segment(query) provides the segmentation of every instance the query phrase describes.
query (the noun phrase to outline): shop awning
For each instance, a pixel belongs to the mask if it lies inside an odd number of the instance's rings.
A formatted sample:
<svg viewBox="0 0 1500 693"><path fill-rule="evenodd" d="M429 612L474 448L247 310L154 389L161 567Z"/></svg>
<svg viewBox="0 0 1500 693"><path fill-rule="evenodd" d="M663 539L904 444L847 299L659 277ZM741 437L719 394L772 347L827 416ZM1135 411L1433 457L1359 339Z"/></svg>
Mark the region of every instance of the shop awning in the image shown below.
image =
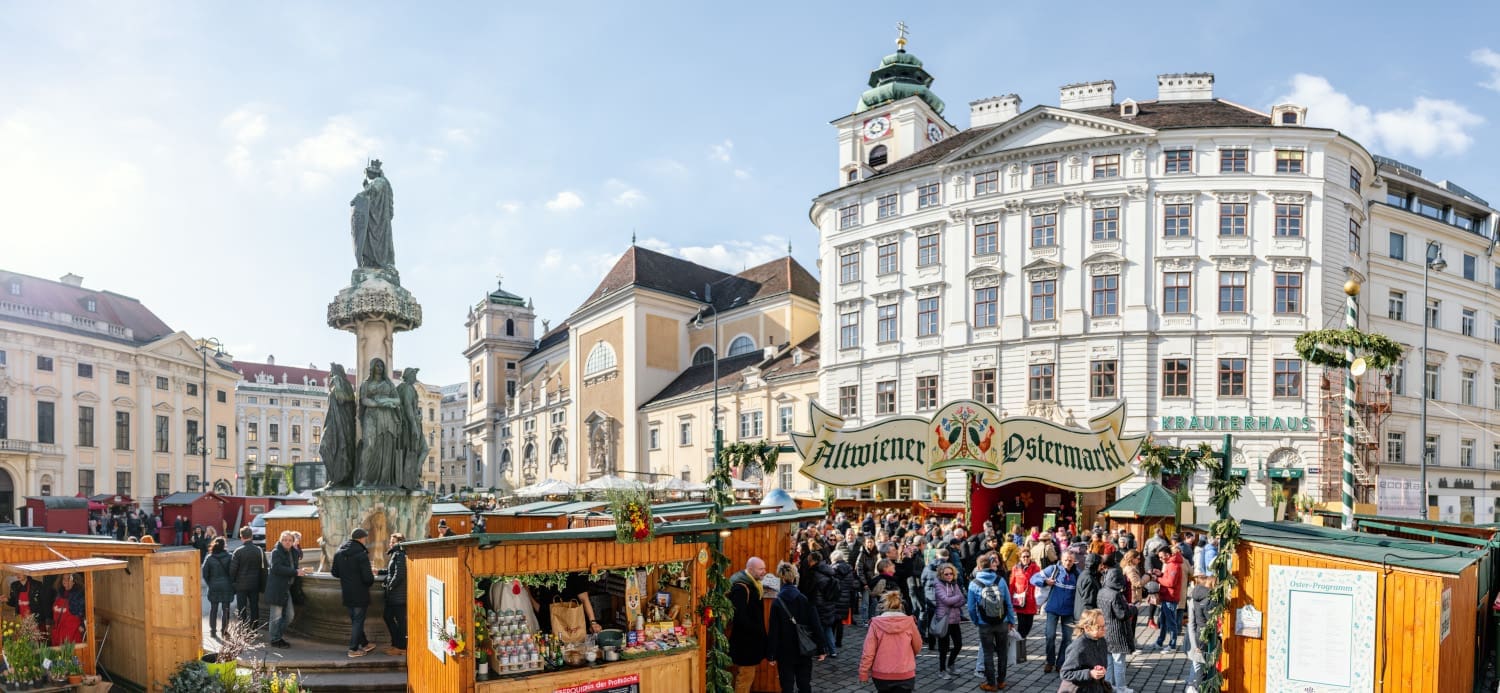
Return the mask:
<svg viewBox="0 0 1500 693"><path fill-rule="evenodd" d="M1248 478L1249 470L1245 468L1232 468L1230 471L1232 477L1239 478Z"/></svg>
<svg viewBox="0 0 1500 693"><path fill-rule="evenodd" d="M108 570L124 569L128 563L124 560L94 557L13 564L0 564L0 573L15 574L34 577L81 572L94 572Z"/></svg>
<svg viewBox="0 0 1500 693"><path fill-rule="evenodd" d="M1156 518L1175 517L1177 508L1176 496L1169 490L1157 483L1150 483L1121 498L1100 512L1104 516L1123 519L1138 518Z"/></svg>
<svg viewBox="0 0 1500 693"><path fill-rule="evenodd" d="M1299 479L1304 477L1305 470L1298 468L1271 468L1267 470L1267 478L1276 479Z"/></svg>

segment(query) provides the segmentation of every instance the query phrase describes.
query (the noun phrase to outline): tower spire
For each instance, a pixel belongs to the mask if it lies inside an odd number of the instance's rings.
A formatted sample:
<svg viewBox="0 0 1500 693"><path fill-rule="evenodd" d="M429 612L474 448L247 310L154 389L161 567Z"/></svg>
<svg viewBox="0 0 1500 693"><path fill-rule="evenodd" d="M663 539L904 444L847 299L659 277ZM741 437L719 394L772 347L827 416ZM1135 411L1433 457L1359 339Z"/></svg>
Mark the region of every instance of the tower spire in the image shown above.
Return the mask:
<svg viewBox="0 0 1500 693"><path fill-rule="evenodd" d="M907 37L909 30L904 21L898 21L896 28L898 32L898 37L896 44L898 48L898 52L904 52L907 41Z"/></svg>

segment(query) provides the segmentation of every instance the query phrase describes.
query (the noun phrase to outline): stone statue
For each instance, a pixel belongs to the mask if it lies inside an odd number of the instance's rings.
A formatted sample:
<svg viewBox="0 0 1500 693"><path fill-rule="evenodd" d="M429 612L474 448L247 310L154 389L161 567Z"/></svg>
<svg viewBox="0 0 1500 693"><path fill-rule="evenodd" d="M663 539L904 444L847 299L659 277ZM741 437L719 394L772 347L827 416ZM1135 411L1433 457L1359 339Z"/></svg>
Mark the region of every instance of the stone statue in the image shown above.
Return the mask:
<svg viewBox="0 0 1500 693"><path fill-rule="evenodd" d="M372 160L365 171L367 179L363 183L363 190L352 199L351 227L357 267L362 268L395 269L392 230L393 206L391 186L383 174L380 160Z"/></svg>
<svg viewBox="0 0 1500 693"><path fill-rule="evenodd" d="M394 385L389 378L386 365L381 358L371 359L368 376L361 386L359 393L361 435L357 478L359 486L394 488L399 487L403 480L400 443L402 430L401 403Z"/></svg>
<svg viewBox="0 0 1500 693"><path fill-rule="evenodd" d="M341 364L333 363L330 365L328 402L319 450L319 454L325 467L327 487L346 487L353 484L356 453L356 396Z"/></svg>
<svg viewBox="0 0 1500 693"><path fill-rule="evenodd" d="M402 381L396 388L401 407L401 415L402 431L400 445L403 457L401 487L409 490L421 490L421 473L429 447L423 431L420 401L416 388L418 368L405 368L402 373Z"/></svg>
<svg viewBox="0 0 1500 693"><path fill-rule="evenodd" d="M596 422L589 435L590 441L590 471L595 472L608 472L609 443L607 426L609 425L607 420L601 420Z"/></svg>

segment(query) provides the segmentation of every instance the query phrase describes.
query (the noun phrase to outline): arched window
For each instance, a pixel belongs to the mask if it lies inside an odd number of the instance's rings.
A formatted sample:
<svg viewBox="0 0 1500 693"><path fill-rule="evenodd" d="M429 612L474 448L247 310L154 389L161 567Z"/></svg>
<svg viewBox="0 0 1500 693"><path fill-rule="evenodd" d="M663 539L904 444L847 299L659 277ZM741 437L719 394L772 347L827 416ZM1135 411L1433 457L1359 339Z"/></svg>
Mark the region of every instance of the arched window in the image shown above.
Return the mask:
<svg viewBox="0 0 1500 693"><path fill-rule="evenodd" d="M560 457L564 455L564 443L563 438L559 437L554 439L551 445L551 455L555 458Z"/></svg>
<svg viewBox="0 0 1500 693"><path fill-rule="evenodd" d="M510 449L503 449L500 454L499 471L502 475L508 473L512 464L512 459ZM482 462L476 462L476 466L482 466Z"/></svg>
<svg viewBox="0 0 1500 693"><path fill-rule="evenodd" d="M536 449L534 443L527 443L523 451L523 458L527 463L534 462L536 458Z"/></svg>
<svg viewBox="0 0 1500 693"><path fill-rule="evenodd" d="M888 151L886 145L878 145L869 151L868 163L870 167L877 167L885 165L888 160Z"/></svg>
<svg viewBox="0 0 1500 693"><path fill-rule="evenodd" d="M852 169L847 172L847 181L852 182L856 181L858 177L858 173L857 170Z"/></svg>
<svg viewBox="0 0 1500 693"><path fill-rule="evenodd" d="M515 325L513 319L507 319L505 325L505 330L506 336L515 336Z"/></svg>
<svg viewBox="0 0 1500 693"><path fill-rule="evenodd" d="M729 348L728 353L729 357L755 352L756 348L754 341L748 336L742 335L733 340Z"/></svg>
<svg viewBox="0 0 1500 693"><path fill-rule="evenodd" d="M708 346L701 346L694 354L692 361L692 365L699 365L711 363L713 360L713 349Z"/></svg>
<svg viewBox="0 0 1500 693"><path fill-rule="evenodd" d="M590 352L585 363L584 376L589 377L615 368L617 364L615 352L607 342L600 341Z"/></svg>

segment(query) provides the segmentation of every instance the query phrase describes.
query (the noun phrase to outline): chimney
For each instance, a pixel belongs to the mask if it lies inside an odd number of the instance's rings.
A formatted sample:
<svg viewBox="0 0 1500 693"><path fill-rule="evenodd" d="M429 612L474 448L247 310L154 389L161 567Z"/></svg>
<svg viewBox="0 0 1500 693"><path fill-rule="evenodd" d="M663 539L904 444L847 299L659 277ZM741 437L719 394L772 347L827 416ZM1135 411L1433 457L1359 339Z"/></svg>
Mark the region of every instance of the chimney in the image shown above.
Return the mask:
<svg viewBox="0 0 1500 693"><path fill-rule="evenodd" d="M991 97L971 102L971 111L970 128L1005 122L1019 114L1021 98L1013 93L1001 96Z"/></svg>
<svg viewBox="0 0 1500 693"><path fill-rule="evenodd" d="M75 287L81 287L83 278L80 276L72 273L68 273L60 278L60 282L67 285Z"/></svg>
<svg viewBox="0 0 1500 693"><path fill-rule="evenodd" d="M1074 110L1108 107L1113 105L1115 86L1113 80L1104 80L1095 82L1071 84L1060 87L1060 108Z"/></svg>
<svg viewBox="0 0 1500 693"><path fill-rule="evenodd" d="M1158 75L1158 100L1163 102L1172 101L1185 101L1208 100L1213 99L1213 91L1214 75L1210 73L1181 73Z"/></svg>
<svg viewBox="0 0 1500 693"><path fill-rule="evenodd" d="M763 348L763 359L769 360L775 357L777 349L775 346L767 346Z"/></svg>
<svg viewBox="0 0 1500 693"><path fill-rule="evenodd" d="M267 360L267 365L275 365L275 359L274 355L268 355Z"/></svg>

